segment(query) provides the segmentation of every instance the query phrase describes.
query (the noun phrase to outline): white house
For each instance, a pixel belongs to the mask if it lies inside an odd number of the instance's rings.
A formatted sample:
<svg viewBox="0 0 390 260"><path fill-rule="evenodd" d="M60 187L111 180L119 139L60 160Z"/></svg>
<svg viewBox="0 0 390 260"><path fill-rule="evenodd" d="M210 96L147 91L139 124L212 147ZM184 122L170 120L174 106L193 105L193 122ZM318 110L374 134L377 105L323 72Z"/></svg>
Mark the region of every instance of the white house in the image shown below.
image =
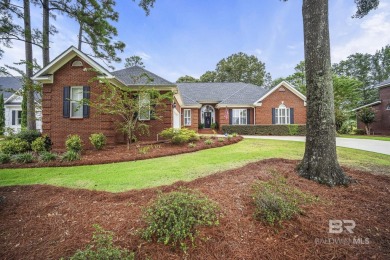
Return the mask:
<svg viewBox="0 0 390 260"><path fill-rule="evenodd" d="M13 129L14 132L20 132L21 128L21 118L22 110L21 106L22 102L22 97L19 92L22 88L22 82L21 77L6 76L8 77L0 77L0 93L3 93L5 113L5 127ZM37 130L42 131L41 110L39 104L37 104L36 113L37 120L36 122Z"/></svg>

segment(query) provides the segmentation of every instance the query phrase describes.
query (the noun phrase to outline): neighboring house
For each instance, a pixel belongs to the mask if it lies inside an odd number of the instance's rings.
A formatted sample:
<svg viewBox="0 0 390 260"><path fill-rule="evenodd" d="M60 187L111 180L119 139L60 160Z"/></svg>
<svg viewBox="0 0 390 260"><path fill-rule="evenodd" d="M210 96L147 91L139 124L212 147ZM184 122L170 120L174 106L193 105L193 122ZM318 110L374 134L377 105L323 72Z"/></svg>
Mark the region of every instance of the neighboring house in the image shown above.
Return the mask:
<svg viewBox="0 0 390 260"><path fill-rule="evenodd" d="M372 134L377 134L390 135L390 79L380 83L376 87L379 91L379 100L374 102L357 108L351 111L357 111L365 107L372 107L375 111L376 115L375 116L375 122L371 126L371 130ZM357 125L358 129L365 129L365 124L358 120Z"/></svg>
<svg viewBox="0 0 390 260"><path fill-rule="evenodd" d="M19 132L21 129L21 123L22 109L21 105L22 101L22 96L19 94L23 86L22 79L21 77L5 76L0 78L0 93L3 93L4 100L5 114L5 127L10 128L15 132ZM36 114L37 120L36 122L37 130L42 131L41 116L39 105L36 110Z"/></svg>
<svg viewBox="0 0 390 260"><path fill-rule="evenodd" d="M50 136L54 144L54 149L63 149L66 138L69 134L79 134L87 147L91 147L88 140L89 134L102 132L107 136L108 144L124 143L124 136L115 129L115 119L108 115L101 115L92 107L85 105L79 109L78 101L82 99L91 99L92 103L101 92L98 81L90 81L96 77L105 78L115 85L123 87L136 88L142 87L153 88L163 93L171 92L175 95L173 101L165 100L165 106L157 107L155 112L161 116L163 120L155 120L150 117L141 119L149 124L149 136L139 136L140 140L157 140L159 131L171 127L187 127L197 130L201 126L209 129L214 122L220 125L235 124L306 124L306 97L285 81L270 90L250 84L242 83L186 83L174 84L140 67L136 66L118 71L110 72L82 52L72 46L57 57L51 63L34 75L33 80L43 83L42 106L42 112L43 132ZM152 81L138 77L146 73Z"/></svg>

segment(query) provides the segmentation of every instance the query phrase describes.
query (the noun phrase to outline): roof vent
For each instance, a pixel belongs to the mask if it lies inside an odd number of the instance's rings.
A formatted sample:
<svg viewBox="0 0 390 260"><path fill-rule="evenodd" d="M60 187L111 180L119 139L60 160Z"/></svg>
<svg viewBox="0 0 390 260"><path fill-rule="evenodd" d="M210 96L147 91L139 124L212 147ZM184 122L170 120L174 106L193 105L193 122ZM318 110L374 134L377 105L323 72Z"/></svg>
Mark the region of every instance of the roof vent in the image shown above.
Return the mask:
<svg viewBox="0 0 390 260"><path fill-rule="evenodd" d="M285 88L281 87L279 88L279 92L285 92Z"/></svg>
<svg viewBox="0 0 390 260"><path fill-rule="evenodd" d="M77 60L72 63L72 67L82 67L83 65L81 61Z"/></svg>

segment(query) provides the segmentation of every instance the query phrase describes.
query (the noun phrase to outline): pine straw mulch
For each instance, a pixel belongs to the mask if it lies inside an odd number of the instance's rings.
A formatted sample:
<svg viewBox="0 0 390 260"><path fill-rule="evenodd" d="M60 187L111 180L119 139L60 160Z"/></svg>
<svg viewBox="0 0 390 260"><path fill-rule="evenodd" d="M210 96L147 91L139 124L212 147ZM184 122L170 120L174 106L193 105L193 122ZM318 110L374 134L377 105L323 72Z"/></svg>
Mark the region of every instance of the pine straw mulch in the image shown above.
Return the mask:
<svg viewBox="0 0 390 260"><path fill-rule="evenodd" d="M220 142L216 136L210 136L206 137L202 137L199 141L193 142L196 146L191 148L187 143L183 144L173 144L165 141L159 142L139 142L131 144L129 149L123 144L107 147L101 150L86 150L82 152L81 160L71 161L69 162L60 160L60 158L54 161L48 162L41 162L37 161L27 164L20 164L12 163L0 164L0 169L9 168L26 168L49 167L58 167L71 166L90 165L103 164L120 162L135 161L187 153L213 148L220 147L236 143L242 140L244 137L239 136L228 138L224 138L224 142ZM145 153L141 153L140 150L147 145L150 149ZM212 139L213 143L209 145L204 143L206 139Z"/></svg>
<svg viewBox="0 0 390 260"><path fill-rule="evenodd" d="M328 188L299 177L294 170L298 162L280 159L271 159L249 164L244 167L214 174L188 183L179 182L169 186L118 193L71 189L41 185L4 187L0 188L0 259L55 259L73 255L76 250L84 248L90 240L93 230L92 225L96 223L104 228L115 232L115 244L135 252L138 259L314 259L390 259L390 189L390 178L350 169L345 169L347 173L355 179L356 183L349 187ZM204 239L197 241L197 246L189 250L187 255L180 251L155 243L148 243L137 236L137 232L144 224L141 219L142 208L155 198L158 190L165 192L173 191L183 186L201 191L220 205L223 211L220 225L212 228L202 228L201 234ZM320 201L305 207L305 213L284 223L284 229L273 228L254 220L250 194L251 185L257 180L268 180L272 175L272 171L286 176L289 184L297 187L303 191L319 197ZM329 219L342 219L353 220L357 223L353 234L328 234ZM324 238L345 239L343 244L315 244L316 239ZM353 239L365 242L367 237L369 244L353 244ZM346 243L349 238L352 244Z"/></svg>

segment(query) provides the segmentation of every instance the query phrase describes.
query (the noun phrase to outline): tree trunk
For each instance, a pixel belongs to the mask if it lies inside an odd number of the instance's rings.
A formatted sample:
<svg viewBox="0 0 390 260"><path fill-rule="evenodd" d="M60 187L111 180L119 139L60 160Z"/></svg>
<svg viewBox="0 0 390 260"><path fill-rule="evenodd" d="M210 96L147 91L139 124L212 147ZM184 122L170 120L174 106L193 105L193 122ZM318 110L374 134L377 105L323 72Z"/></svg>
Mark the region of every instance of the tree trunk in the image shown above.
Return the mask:
<svg viewBox="0 0 390 260"><path fill-rule="evenodd" d="M370 134L370 127L367 123L365 126L366 134L368 137Z"/></svg>
<svg viewBox="0 0 390 260"><path fill-rule="evenodd" d="M30 9L30 0L23 0L24 6L24 25L25 47L25 56L26 56L25 60L26 64L26 78L24 87L27 94L27 130L36 130L35 106L34 95L34 90L31 78L33 75L33 63L32 40L31 28Z"/></svg>
<svg viewBox="0 0 390 260"><path fill-rule="evenodd" d="M307 90L307 126L306 144L304 157L299 167L299 174L304 177L330 186L339 185L346 185L351 181L343 172L337 160L336 147L334 104L333 88L331 71L330 52L329 34L328 13L328 0L303 0L303 9L302 7L304 29L305 63Z"/></svg>
<svg viewBox="0 0 390 260"><path fill-rule="evenodd" d="M49 43L50 32L49 34L50 28L50 23L49 18L50 20L49 13L49 0L43 0L42 4L43 14L43 20L42 41L43 49L42 47L43 63L43 67L44 67L49 64L50 60L49 51L50 41Z"/></svg>
<svg viewBox="0 0 390 260"><path fill-rule="evenodd" d="M82 40L83 28L82 30L83 25L84 24L80 23L78 37L78 50L81 51L82 45Z"/></svg>

